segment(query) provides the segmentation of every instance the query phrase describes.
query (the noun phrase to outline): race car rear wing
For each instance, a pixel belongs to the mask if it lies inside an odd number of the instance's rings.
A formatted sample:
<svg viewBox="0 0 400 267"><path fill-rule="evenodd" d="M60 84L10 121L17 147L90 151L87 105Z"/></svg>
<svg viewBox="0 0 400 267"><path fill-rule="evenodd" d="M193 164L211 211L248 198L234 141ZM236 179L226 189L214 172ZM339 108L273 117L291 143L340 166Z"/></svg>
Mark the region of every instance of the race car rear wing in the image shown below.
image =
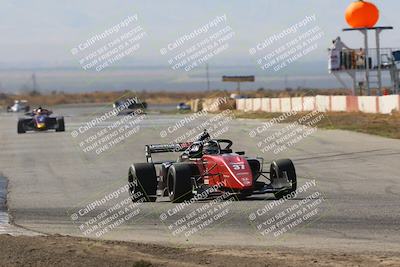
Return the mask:
<svg viewBox="0 0 400 267"><path fill-rule="evenodd" d="M181 143L161 144L155 144L145 145L145 154L147 162L152 162L152 159L151 154L154 153L158 153L177 152L182 152L189 148L193 143L191 142L184 142L186 143Z"/></svg>

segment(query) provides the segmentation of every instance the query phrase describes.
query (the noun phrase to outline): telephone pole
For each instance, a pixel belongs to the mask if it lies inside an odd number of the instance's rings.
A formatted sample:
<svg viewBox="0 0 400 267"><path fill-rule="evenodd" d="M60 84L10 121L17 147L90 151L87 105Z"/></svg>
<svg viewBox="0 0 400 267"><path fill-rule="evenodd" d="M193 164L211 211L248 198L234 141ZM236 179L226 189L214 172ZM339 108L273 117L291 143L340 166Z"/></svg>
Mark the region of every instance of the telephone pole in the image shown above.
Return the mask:
<svg viewBox="0 0 400 267"><path fill-rule="evenodd" d="M32 90L35 91L37 90L37 85L36 76L34 72L32 75Z"/></svg>
<svg viewBox="0 0 400 267"><path fill-rule="evenodd" d="M207 91L210 91L210 86L209 71L209 67L207 62L206 67L206 72L207 86Z"/></svg>

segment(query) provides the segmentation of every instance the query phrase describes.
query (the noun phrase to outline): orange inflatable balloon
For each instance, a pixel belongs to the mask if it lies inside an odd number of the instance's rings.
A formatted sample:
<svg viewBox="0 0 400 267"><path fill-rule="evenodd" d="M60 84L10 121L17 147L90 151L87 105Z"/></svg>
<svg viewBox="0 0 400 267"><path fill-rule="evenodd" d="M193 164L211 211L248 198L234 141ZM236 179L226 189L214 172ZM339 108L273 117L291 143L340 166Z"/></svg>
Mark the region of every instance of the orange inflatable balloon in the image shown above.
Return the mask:
<svg viewBox="0 0 400 267"><path fill-rule="evenodd" d="M372 3L362 0L351 3L346 10L345 17L347 22L351 27L356 28L364 28L374 27L379 19L379 11L377 7Z"/></svg>

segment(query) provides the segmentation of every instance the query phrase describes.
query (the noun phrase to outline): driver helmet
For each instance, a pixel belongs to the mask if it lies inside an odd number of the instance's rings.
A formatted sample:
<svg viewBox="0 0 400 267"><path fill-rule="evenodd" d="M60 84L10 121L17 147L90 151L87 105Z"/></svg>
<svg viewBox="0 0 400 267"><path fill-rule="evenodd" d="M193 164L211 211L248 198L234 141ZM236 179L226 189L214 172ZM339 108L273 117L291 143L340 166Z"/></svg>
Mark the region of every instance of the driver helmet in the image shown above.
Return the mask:
<svg viewBox="0 0 400 267"><path fill-rule="evenodd" d="M206 154L211 154L209 155L215 154L219 154L220 150L218 143L215 141L212 140L204 144L203 149L203 153Z"/></svg>
<svg viewBox="0 0 400 267"><path fill-rule="evenodd" d="M209 140L210 138L210 136L206 129L204 129L204 130L199 136L197 140L198 141L204 141L202 142Z"/></svg>

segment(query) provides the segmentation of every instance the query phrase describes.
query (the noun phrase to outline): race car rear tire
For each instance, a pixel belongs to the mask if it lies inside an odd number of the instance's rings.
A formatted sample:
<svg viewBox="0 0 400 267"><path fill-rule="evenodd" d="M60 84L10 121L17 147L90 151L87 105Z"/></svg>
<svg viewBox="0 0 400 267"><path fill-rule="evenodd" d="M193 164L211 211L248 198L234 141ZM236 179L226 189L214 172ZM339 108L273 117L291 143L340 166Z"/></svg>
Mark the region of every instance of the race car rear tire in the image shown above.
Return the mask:
<svg viewBox="0 0 400 267"><path fill-rule="evenodd" d="M170 200L175 203L179 203L192 198L193 197L192 190L192 183L191 178L193 175L195 165L186 163L175 163L169 168L167 176L167 189Z"/></svg>
<svg viewBox="0 0 400 267"><path fill-rule="evenodd" d="M26 131L24 125L24 119L20 119L18 120L17 129L17 133L20 134L25 133Z"/></svg>
<svg viewBox="0 0 400 267"><path fill-rule="evenodd" d="M297 178L295 168L293 162L289 159L281 159L274 161L271 163L270 172L271 180L275 177L283 177L284 173L286 173L288 180L291 182L292 186L290 189L287 189L274 193L274 195L276 199L280 199L287 195L292 193L293 192L297 189Z"/></svg>
<svg viewBox="0 0 400 267"><path fill-rule="evenodd" d="M155 169L154 164L150 163L136 163L131 166L129 170L128 178L129 186L129 191L132 201L136 202L144 199L145 202L155 202L157 197L156 198L157 182L157 178Z"/></svg>
<svg viewBox="0 0 400 267"><path fill-rule="evenodd" d="M55 120L57 120L57 126L55 130L57 131L55 132L64 132L65 130L65 128L64 117L59 117Z"/></svg>

